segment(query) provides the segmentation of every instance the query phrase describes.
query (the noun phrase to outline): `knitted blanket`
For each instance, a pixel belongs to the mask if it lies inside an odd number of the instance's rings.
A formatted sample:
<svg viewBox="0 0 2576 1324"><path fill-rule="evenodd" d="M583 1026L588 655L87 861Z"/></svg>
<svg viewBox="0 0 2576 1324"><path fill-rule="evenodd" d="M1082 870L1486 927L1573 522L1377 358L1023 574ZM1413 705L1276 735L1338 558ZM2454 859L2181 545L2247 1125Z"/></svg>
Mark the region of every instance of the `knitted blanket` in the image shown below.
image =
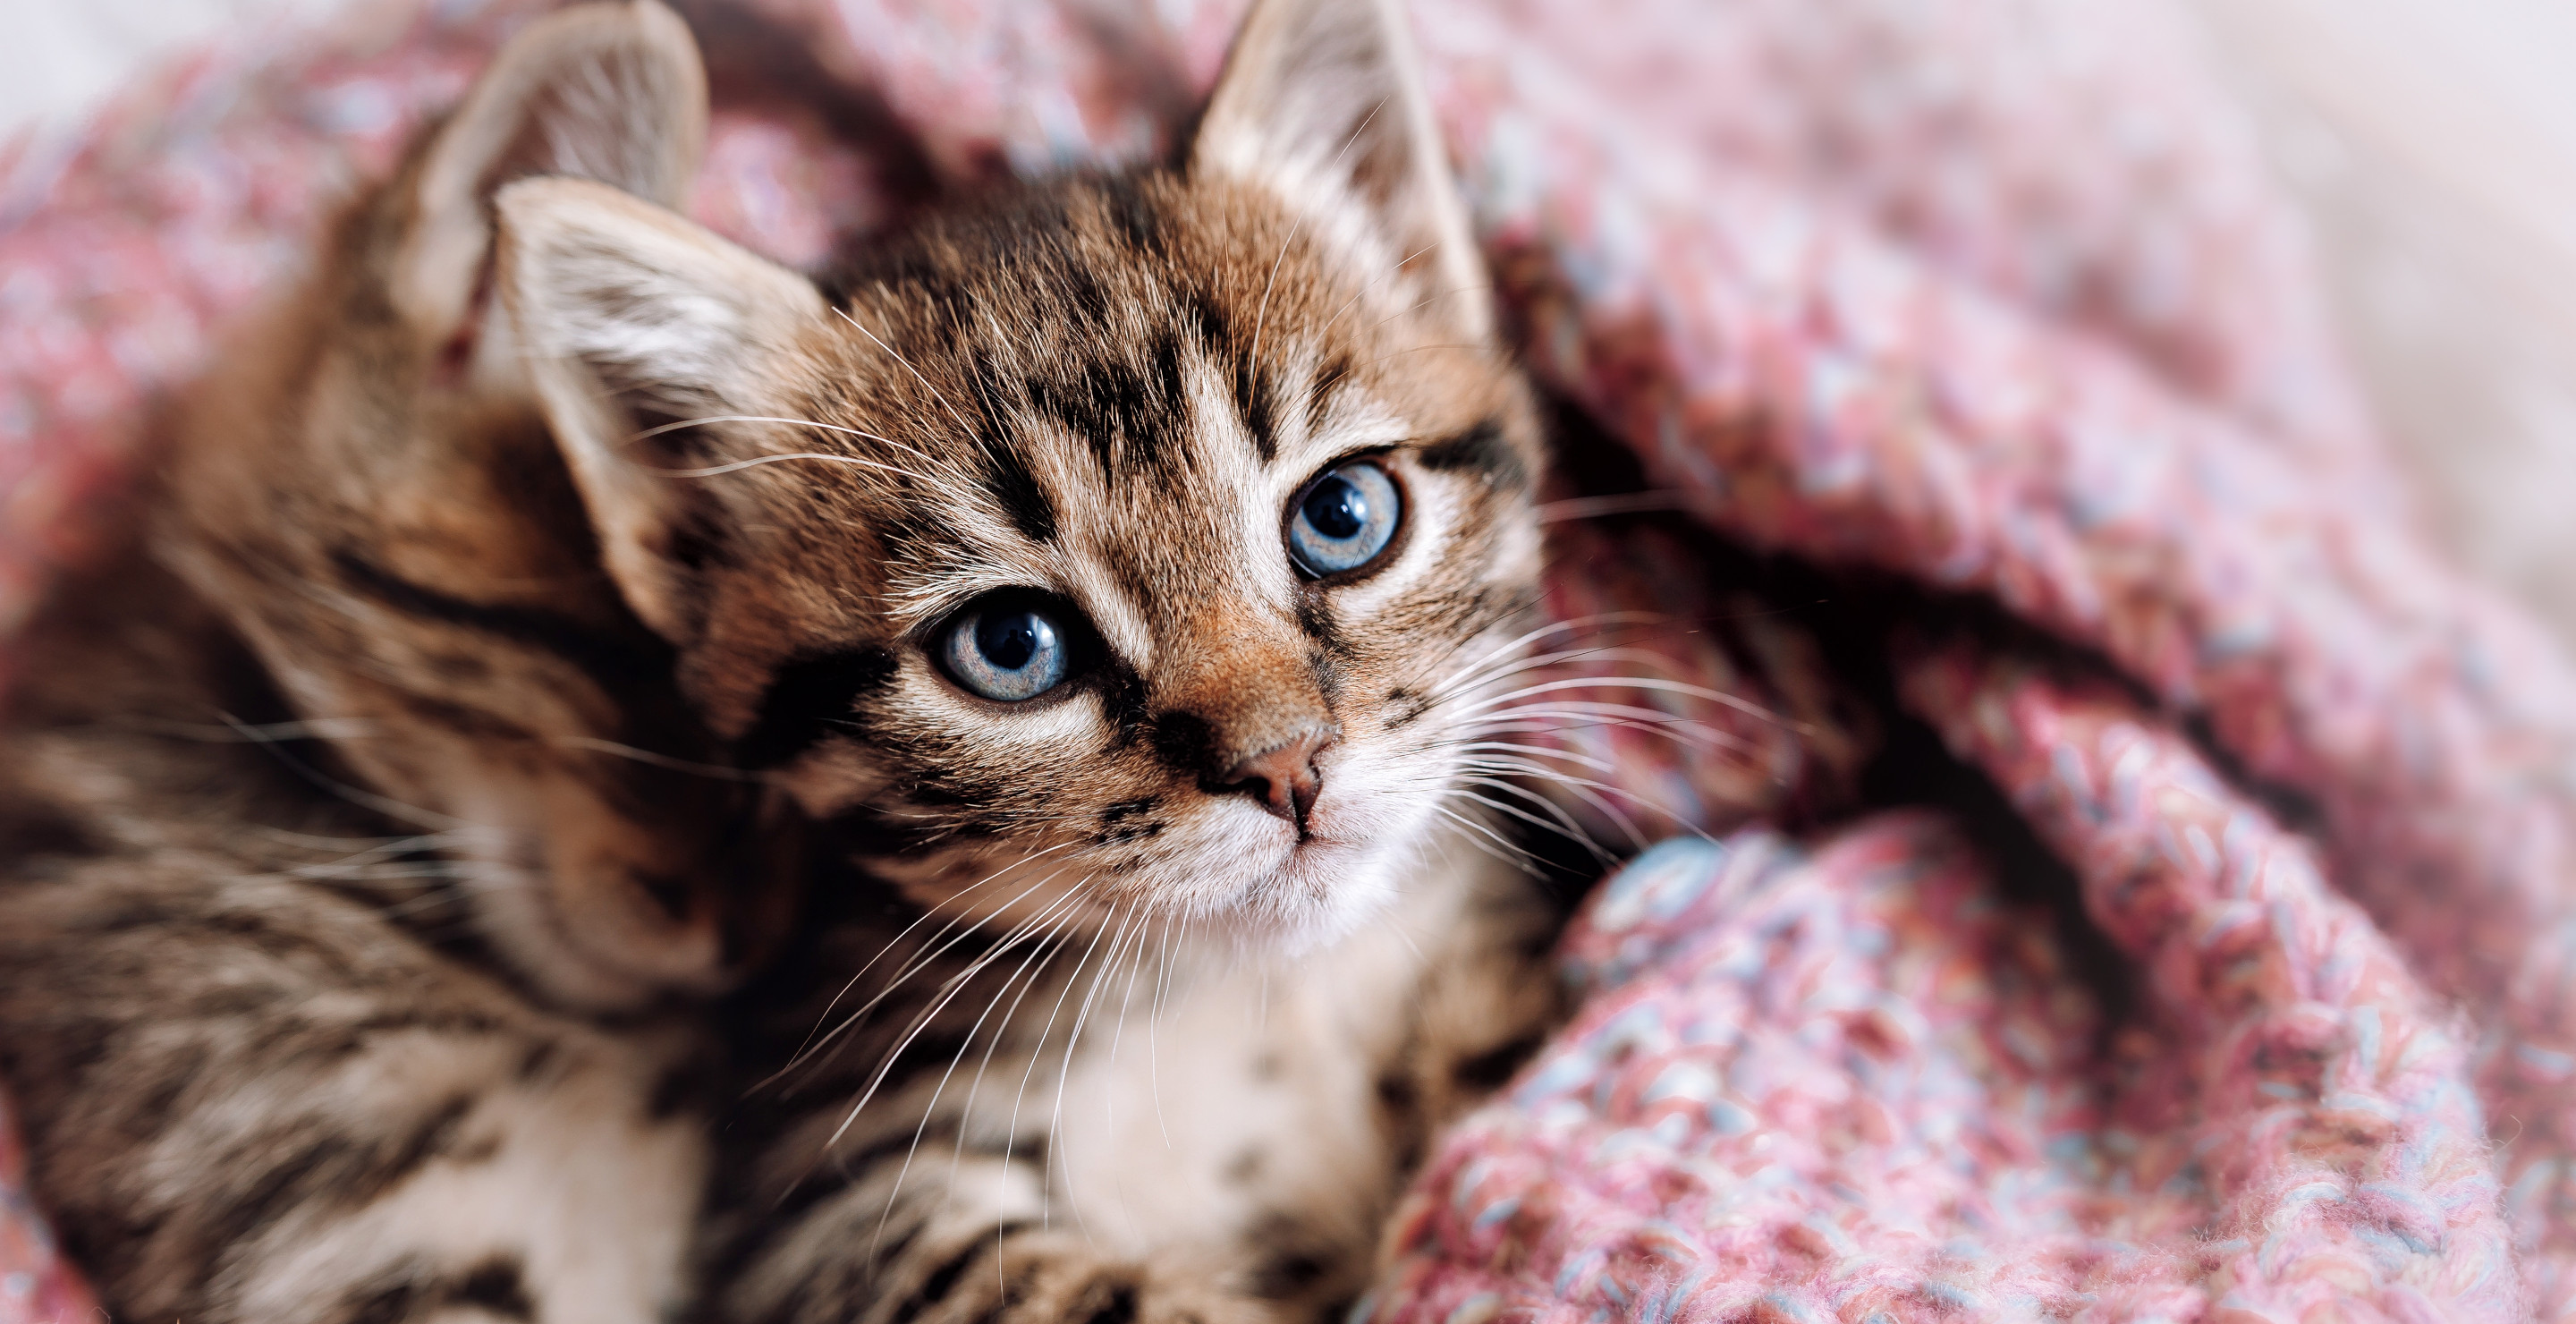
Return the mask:
<svg viewBox="0 0 2576 1324"><path fill-rule="evenodd" d="M1894 701L1991 786L2063 874L2081 919L2055 924L1951 815L1905 810L1815 828L1772 791L1833 760L1830 729L1779 682L1743 709L1652 688L1617 699L1698 721L1713 739L1679 751L1612 723L1562 738L1593 776L1703 829L1649 850L1591 896L1562 948L1580 1014L1498 1098L1439 1142L1387 1232L1379 1281L1354 1320L2434 1320L2576 1315L2576 671L2525 621L2428 550L2324 336L2298 233L2182 32L2145 0L1414 0L1437 101L1527 363L1661 494L1727 543L1989 610L2013 629L1896 631L1873 645ZM193 370L228 320L298 267L320 217L537 7L533 0L384 0L333 32L246 35L129 94L82 136L0 150L0 623L85 544L82 511L113 478L151 392ZM946 183L1160 151L1214 72L1239 7L1227 0L749 0L691 11L714 64L719 122L694 210L713 227L786 260L813 261ZM1565 520L1549 594L1566 620L1703 608L1678 586L1710 578L1691 540ZM0 1104L0 1324L90 1317L24 1199ZM1683 640L1667 660L1716 691L1753 684L1726 655Z"/></svg>

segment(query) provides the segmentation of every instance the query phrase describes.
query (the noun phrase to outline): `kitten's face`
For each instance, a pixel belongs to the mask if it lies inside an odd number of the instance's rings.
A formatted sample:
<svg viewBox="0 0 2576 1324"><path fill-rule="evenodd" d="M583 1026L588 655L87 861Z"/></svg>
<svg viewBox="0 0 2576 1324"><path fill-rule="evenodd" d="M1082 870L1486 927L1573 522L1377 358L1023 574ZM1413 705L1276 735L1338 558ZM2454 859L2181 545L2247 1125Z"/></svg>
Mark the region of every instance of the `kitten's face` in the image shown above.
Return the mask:
<svg viewBox="0 0 2576 1324"><path fill-rule="evenodd" d="M642 205L570 182L528 183L503 194L503 291L542 364L538 378L617 571L641 614L681 647L682 680L719 730L811 813L837 822L869 868L930 903L1052 924L1100 925L1149 918L1294 940L1344 931L1393 886L1435 825L1475 686L1460 683L1531 595L1539 545L1527 495L1540 455L1525 390L1489 344L1489 314L1387 15L1365 3L1272 3L1254 18L1186 170L1067 181L927 225L876 259L841 302Z"/></svg>
<svg viewBox="0 0 2576 1324"><path fill-rule="evenodd" d="M1419 843L1452 770L1440 686L1484 653L1478 642L1526 601L1537 542L1526 495L1537 461L1530 414L1515 380L1442 317L1369 296L1374 273L1339 264L1255 190L1154 176L1060 186L995 214L938 226L891 255L840 316L820 321L777 369L789 382L779 413L827 427L749 425L740 440L704 440L675 467L703 467L785 450L867 461L791 460L706 479L750 498L732 533L706 545L705 644L687 663L698 692L811 812L842 817L878 872L933 898L976 886L975 903L1033 914L1071 890L1097 915L1148 908L1268 930L1335 928L1372 902Z"/></svg>

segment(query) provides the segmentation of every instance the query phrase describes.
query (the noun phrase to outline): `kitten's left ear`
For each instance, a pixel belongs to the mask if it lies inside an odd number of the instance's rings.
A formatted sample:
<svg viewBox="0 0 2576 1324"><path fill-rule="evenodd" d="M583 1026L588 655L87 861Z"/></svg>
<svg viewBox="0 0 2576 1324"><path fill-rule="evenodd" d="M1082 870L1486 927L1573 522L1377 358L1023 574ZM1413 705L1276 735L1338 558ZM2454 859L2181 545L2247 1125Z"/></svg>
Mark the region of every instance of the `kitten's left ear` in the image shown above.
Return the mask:
<svg viewBox="0 0 2576 1324"><path fill-rule="evenodd" d="M538 398L591 516L609 572L644 623L684 649L698 640L700 598L694 582L709 536L722 537L731 518L719 489L672 471L708 463L682 448L683 435L644 436L657 421L776 414L783 369L794 361L797 344L828 312L821 293L804 277L732 244L678 215L601 184L575 179L531 179L508 186L498 194L497 288L526 355Z"/></svg>
<svg viewBox="0 0 2576 1324"><path fill-rule="evenodd" d="M476 313L471 301L492 238L489 209L496 190L520 176L557 175L599 180L665 206L680 206L698 165L707 133L708 93L701 55L684 21L658 0L613 0L572 6L538 19L507 44L428 145L411 194L414 216L389 278L392 300L418 327L444 338Z"/></svg>
<svg viewBox="0 0 2576 1324"><path fill-rule="evenodd" d="M1307 223L1329 238L1344 218L1365 217L1378 261L1401 268L1419 294L1461 331L1482 340L1494 329L1491 289L1451 174L1403 15L1395 0L1258 0L1235 42L1189 154L1192 174L1224 176L1264 187L1309 217Z"/></svg>

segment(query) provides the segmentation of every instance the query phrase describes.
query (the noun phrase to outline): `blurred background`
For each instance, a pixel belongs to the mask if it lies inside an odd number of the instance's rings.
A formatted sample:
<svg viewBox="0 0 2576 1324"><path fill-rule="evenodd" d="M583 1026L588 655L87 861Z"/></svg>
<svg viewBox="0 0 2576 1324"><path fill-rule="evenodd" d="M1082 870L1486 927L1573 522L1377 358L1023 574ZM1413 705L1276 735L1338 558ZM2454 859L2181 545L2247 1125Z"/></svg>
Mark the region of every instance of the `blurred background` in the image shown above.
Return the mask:
<svg viewBox="0 0 2576 1324"><path fill-rule="evenodd" d="M2345 342L2388 431L2417 476L2424 511L2457 556L2532 605L2576 648L2576 527L2576 0L2174 0L2190 8L2217 64L2256 120L2275 167L2306 210ZM10 39L0 42L0 142L25 128L74 123L124 81L160 57L233 27L321 13L343 0L6 0Z"/></svg>

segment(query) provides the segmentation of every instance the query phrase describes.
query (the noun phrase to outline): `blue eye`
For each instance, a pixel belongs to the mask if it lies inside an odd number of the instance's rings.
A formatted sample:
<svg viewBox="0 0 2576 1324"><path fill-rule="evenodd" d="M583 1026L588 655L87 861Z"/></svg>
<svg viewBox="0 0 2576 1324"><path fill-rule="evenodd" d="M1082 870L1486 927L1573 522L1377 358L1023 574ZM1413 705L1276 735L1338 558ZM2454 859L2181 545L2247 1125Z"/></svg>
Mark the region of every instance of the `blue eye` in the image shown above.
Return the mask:
<svg viewBox="0 0 2576 1324"><path fill-rule="evenodd" d="M970 608L946 628L940 651L947 671L957 682L974 693L998 702L1021 702L1055 689L1065 678L1070 667L1064 633L1044 609L1024 603L1008 602Z"/></svg>
<svg viewBox="0 0 2576 1324"><path fill-rule="evenodd" d="M1309 577L1321 578L1362 568L1378 558L1390 544L1402 518L1402 497L1392 477L1375 462L1360 459L1331 469L1312 481L1294 501L1287 536L1288 548L1295 565Z"/></svg>

